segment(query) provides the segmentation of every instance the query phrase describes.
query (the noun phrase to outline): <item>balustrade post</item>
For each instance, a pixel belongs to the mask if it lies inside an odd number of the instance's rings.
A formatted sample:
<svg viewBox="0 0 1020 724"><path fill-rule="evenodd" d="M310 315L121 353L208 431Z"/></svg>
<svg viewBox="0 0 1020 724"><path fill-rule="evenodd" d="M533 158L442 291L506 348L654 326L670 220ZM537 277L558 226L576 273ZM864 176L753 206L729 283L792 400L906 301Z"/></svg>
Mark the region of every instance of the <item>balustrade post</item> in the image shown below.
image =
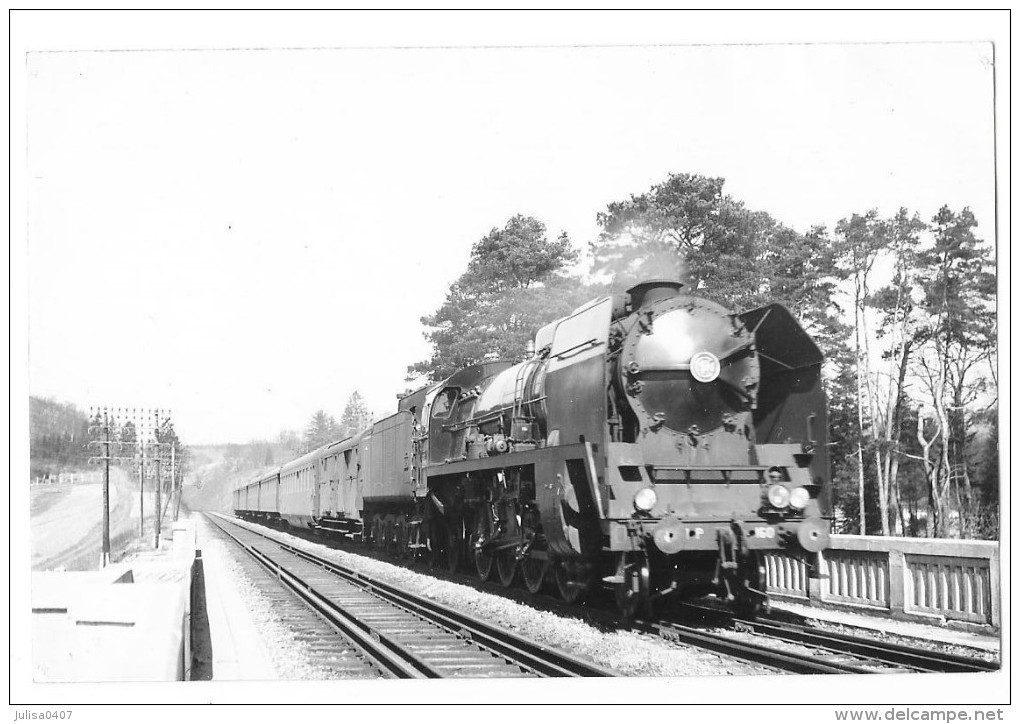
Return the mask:
<svg viewBox="0 0 1020 724"><path fill-rule="evenodd" d="M827 565L822 552L817 552L806 561L807 566L807 589L809 604L815 606L819 606L824 603L822 587L822 581L828 579Z"/></svg>
<svg viewBox="0 0 1020 724"><path fill-rule="evenodd" d="M888 587L889 605L890 613L896 615L906 613L905 588L905 577L908 573L904 552L897 550L888 550Z"/></svg>
<svg viewBox="0 0 1020 724"><path fill-rule="evenodd" d="M996 545L990 556L989 565L989 580L990 590L988 594L990 603L989 623L997 629L1001 627L1000 564L1000 547Z"/></svg>

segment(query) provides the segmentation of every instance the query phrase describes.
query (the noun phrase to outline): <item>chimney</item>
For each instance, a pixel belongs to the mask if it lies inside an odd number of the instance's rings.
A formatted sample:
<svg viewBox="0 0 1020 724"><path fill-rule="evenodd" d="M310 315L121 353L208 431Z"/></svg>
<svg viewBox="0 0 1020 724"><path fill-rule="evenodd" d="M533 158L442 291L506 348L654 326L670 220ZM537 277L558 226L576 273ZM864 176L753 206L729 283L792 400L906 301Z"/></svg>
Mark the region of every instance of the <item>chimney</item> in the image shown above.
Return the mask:
<svg viewBox="0 0 1020 724"><path fill-rule="evenodd" d="M654 279L641 282L627 290L630 300L632 310L637 310L648 304L678 296L683 283L678 281L661 279Z"/></svg>

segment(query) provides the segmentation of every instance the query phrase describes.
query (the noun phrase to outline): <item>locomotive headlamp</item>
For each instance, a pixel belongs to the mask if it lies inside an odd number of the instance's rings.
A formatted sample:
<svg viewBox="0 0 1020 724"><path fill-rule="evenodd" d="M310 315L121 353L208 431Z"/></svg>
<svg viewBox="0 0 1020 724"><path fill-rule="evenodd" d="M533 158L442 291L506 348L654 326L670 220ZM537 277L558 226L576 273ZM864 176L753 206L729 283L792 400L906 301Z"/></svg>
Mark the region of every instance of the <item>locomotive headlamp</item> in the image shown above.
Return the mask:
<svg viewBox="0 0 1020 724"><path fill-rule="evenodd" d="M655 506L657 502L657 494L653 488L648 487L638 490L634 497L634 506L638 511L645 512L651 511Z"/></svg>
<svg viewBox="0 0 1020 724"><path fill-rule="evenodd" d="M803 510L807 505L810 499L810 495L806 488L802 487L797 487L790 492L789 502L789 506L798 510Z"/></svg>
<svg viewBox="0 0 1020 724"><path fill-rule="evenodd" d="M719 375L721 368L719 359L713 354L707 351L697 352L691 359L690 368L693 377L698 381L704 383L708 383L714 381Z"/></svg>
<svg viewBox="0 0 1020 724"><path fill-rule="evenodd" d="M768 501L773 507L778 509L786 507L790 501L790 492L786 486L779 484L774 484L768 488L767 495Z"/></svg>

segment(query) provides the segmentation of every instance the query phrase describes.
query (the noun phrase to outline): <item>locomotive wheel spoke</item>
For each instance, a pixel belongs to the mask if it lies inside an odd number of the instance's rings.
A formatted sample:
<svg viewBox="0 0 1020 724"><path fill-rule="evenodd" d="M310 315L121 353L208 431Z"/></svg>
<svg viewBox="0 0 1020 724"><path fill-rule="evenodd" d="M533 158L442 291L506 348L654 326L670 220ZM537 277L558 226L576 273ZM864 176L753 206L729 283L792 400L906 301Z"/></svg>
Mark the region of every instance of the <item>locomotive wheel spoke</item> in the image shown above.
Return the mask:
<svg viewBox="0 0 1020 724"><path fill-rule="evenodd" d="M592 585L591 569L589 565L570 559L562 559L554 565L557 588L562 599L566 602L572 604L581 601L589 591Z"/></svg>
<svg viewBox="0 0 1020 724"><path fill-rule="evenodd" d="M478 576L481 581L486 581L490 578L494 565L494 557L476 550L474 556L476 571Z"/></svg>
<svg viewBox="0 0 1020 724"><path fill-rule="evenodd" d="M518 563L514 549L504 549L497 554L496 559L497 574L500 582L503 586L508 588L512 586L517 574Z"/></svg>
<svg viewBox="0 0 1020 724"><path fill-rule="evenodd" d="M526 589L534 595L540 591L544 582L549 567L549 563L548 559L540 559L529 556L519 563Z"/></svg>
<svg viewBox="0 0 1020 724"><path fill-rule="evenodd" d="M474 528L469 543L469 551L474 560L476 571L480 580L485 581L489 579L493 570L495 561L494 556L476 547L476 541L487 539L490 535L490 523L487 510L484 506L476 511Z"/></svg>

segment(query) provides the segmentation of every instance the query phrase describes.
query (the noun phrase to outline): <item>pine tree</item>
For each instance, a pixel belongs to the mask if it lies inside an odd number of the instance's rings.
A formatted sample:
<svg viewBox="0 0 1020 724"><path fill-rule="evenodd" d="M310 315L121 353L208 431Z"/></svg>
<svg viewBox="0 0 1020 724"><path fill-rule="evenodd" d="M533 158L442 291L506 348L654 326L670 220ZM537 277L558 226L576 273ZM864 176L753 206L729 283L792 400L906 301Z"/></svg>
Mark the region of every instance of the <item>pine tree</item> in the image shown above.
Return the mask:
<svg viewBox="0 0 1020 724"><path fill-rule="evenodd" d="M136 451L137 433L136 426L132 420L127 420L120 430L119 442L118 446L119 450L118 454L122 456L134 456Z"/></svg>
<svg viewBox="0 0 1020 724"><path fill-rule="evenodd" d="M327 443L341 438L340 429L335 419L324 410L318 410L313 415L304 433L303 444L303 452L309 452Z"/></svg>
<svg viewBox="0 0 1020 724"><path fill-rule="evenodd" d="M422 318L422 323L430 329L424 334L433 347L432 357L409 367L409 373L439 380L466 366L480 362L491 352L501 359L520 359L538 327L568 313L596 294L579 280L566 275L566 268L577 260L578 256L565 232L552 241L547 239L545 225L535 219L518 214L509 220L502 229L494 228L473 246L467 269L451 287L444 303L434 314Z"/></svg>
<svg viewBox="0 0 1020 724"><path fill-rule="evenodd" d="M645 278L664 277L679 279L687 284L687 290L735 309L751 309L775 302L783 303L816 334L832 334L840 327L833 298L838 275L824 230L818 229L803 235L773 219L768 213L747 209L742 202L723 194L724 179L688 174L670 174L666 181L625 201L612 203L596 217L603 231L591 246L594 273L612 278L611 288L618 292Z"/></svg>
<svg viewBox="0 0 1020 724"><path fill-rule="evenodd" d="M923 293L921 305L927 314L927 322L918 329L914 339L923 347L917 358L918 369L931 400L927 415L931 428L931 442L923 461L929 473L931 511L933 516L932 535L943 536L953 532L966 536L974 534L976 511L971 465L967 452L973 433L973 405L982 395L995 394L994 360L996 355L995 280L990 249L975 237L976 220L968 208L958 213L944 206L933 219L934 243L919 253L919 276ZM950 531L949 513L952 506L959 511L961 525L959 531Z"/></svg>
<svg viewBox="0 0 1020 724"><path fill-rule="evenodd" d="M339 426L341 438L352 437L368 428L372 422L372 416L364 400L358 391L354 391L349 397L344 409Z"/></svg>

